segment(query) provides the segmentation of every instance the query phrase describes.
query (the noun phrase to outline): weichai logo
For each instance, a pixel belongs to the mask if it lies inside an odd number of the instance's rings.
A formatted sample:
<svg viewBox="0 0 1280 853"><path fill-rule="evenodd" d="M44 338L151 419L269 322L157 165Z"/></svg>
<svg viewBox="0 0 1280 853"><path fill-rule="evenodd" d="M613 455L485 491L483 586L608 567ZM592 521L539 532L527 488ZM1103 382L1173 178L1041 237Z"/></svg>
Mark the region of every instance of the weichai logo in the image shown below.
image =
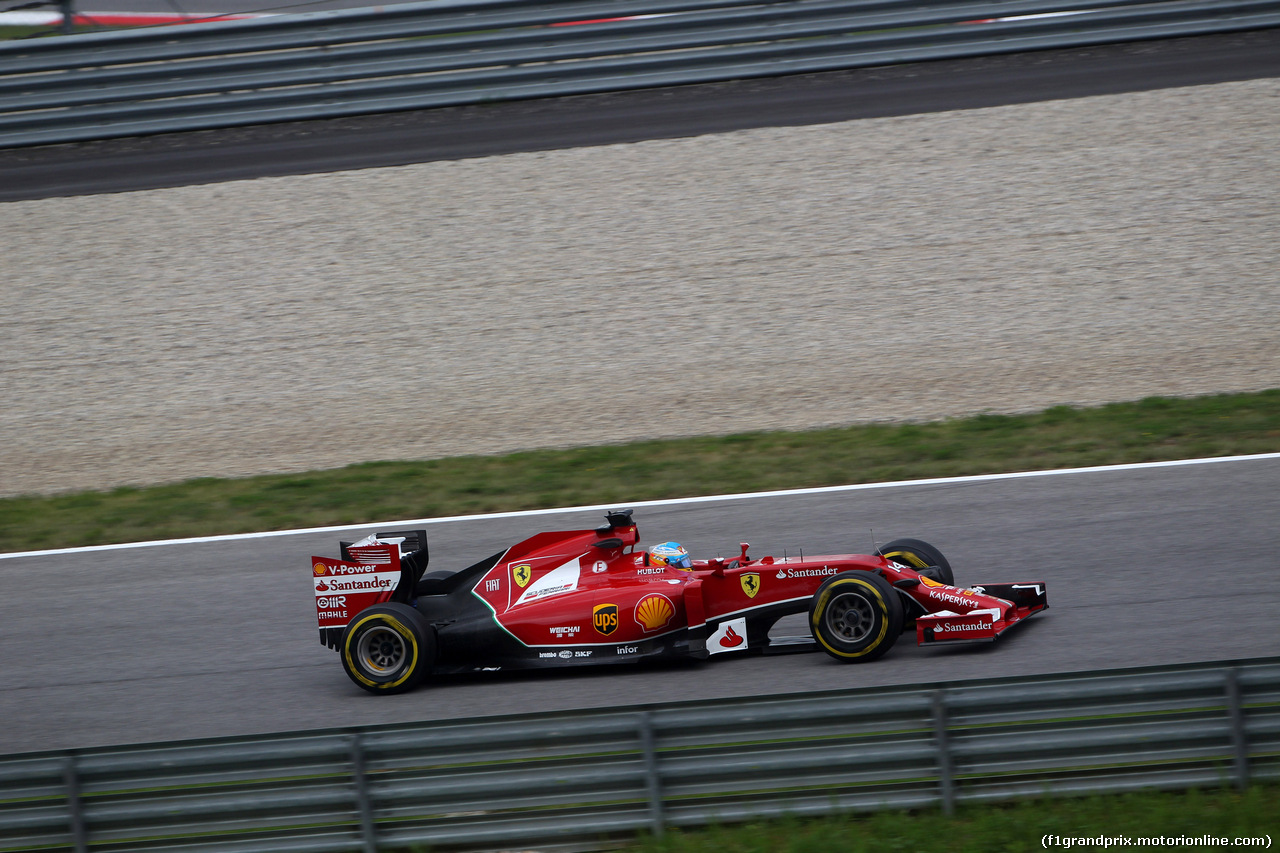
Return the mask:
<svg viewBox="0 0 1280 853"><path fill-rule="evenodd" d="M615 632L618 626L618 605L608 603L597 605L593 608L593 625L598 632L604 635L609 635Z"/></svg>

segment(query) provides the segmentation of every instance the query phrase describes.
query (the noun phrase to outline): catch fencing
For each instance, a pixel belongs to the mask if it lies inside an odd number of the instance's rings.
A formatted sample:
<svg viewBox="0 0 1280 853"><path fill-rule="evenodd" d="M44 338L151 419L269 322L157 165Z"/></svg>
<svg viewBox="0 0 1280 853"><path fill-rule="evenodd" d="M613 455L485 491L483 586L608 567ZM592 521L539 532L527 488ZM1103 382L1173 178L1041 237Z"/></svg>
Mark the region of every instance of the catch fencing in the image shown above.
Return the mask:
<svg viewBox="0 0 1280 853"><path fill-rule="evenodd" d="M1263 28L1280 26L1280 0L818 0L754 3L737 0L435 0L373 8L0 42L0 148L268 123L855 68L895 63Z"/></svg>
<svg viewBox="0 0 1280 853"><path fill-rule="evenodd" d="M0 758L0 850L136 851L140 853L267 853L384 850L428 843L434 851L561 846L583 849L642 833L785 815L805 816L890 808L938 807L950 813L958 804L1028 797L1235 785L1280 780L1280 657L1232 662L869 689L514 716L19 755ZM854 677L857 670L832 664L833 675Z"/></svg>

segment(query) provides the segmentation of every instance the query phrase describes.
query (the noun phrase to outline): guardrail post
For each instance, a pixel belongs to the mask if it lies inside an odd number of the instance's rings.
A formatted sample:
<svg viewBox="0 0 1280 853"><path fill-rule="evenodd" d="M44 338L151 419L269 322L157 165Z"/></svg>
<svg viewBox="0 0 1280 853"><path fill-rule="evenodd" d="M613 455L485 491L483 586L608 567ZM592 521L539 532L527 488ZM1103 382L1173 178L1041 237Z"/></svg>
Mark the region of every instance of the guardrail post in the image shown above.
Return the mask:
<svg viewBox="0 0 1280 853"><path fill-rule="evenodd" d="M645 711L640 714L639 731L643 754L652 833L655 838L661 838L665 830L665 819L660 777L658 772L657 759L651 712Z"/></svg>
<svg viewBox="0 0 1280 853"><path fill-rule="evenodd" d="M1234 756L1235 774L1235 784L1238 790L1244 790L1249 784L1249 762L1247 733L1244 723L1244 717L1237 669L1233 667L1225 671L1225 687L1227 710Z"/></svg>
<svg viewBox="0 0 1280 853"><path fill-rule="evenodd" d="M936 690L932 697L932 712L935 741L938 752L939 785L943 812L949 816L954 814L955 800L954 771L949 746L948 717L944 690Z"/></svg>
<svg viewBox="0 0 1280 853"><path fill-rule="evenodd" d="M365 757L360 733L352 737L350 750L361 830L361 837L364 853L377 853L376 834L367 779Z"/></svg>
<svg viewBox="0 0 1280 853"><path fill-rule="evenodd" d="M63 778L67 793L70 829L74 849L75 853L88 853L87 832L82 807L80 785L76 765L75 754L68 755L64 762L63 771Z"/></svg>
<svg viewBox="0 0 1280 853"><path fill-rule="evenodd" d="M63 34L72 34L74 31L74 18L75 16L73 0L59 0L59 7L62 17L60 29Z"/></svg>

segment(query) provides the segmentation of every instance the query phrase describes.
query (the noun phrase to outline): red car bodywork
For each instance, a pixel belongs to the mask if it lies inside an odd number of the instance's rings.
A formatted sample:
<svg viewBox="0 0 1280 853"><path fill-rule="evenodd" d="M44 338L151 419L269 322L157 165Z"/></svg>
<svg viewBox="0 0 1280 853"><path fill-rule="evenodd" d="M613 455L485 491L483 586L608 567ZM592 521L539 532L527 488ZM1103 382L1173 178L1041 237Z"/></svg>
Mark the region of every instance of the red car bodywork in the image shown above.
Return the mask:
<svg viewBox="0 0 1280 853"><path fill-rule="evenodd" d="M414 549L401 555L405 534L379 534L389 541L343 547L346 559L312 558L321 641L339 649L357 616L371 606L396 602L414 609L433 632L431 671L609 663L660 656L706 657L725 652L766 652L821 647L840 659L857 659L824 641L813 608L823 583L840 576L854 592L891 590L902 599L898 631L914 623L918 643L992 640L1047 606L1044 583L989 584L966 589L941 582L928 566L911 567L888 556L851 554L753 559L743 543L739 557L695 561L691 571L650 565L629 512L609 514L610 525L598 529L540 533L459 573L423 577L426 549L425 532L407 534ZM781 616L810 611L812 637L771 639L768 631ZM867 582L868 573L885 581Z"/></svg>

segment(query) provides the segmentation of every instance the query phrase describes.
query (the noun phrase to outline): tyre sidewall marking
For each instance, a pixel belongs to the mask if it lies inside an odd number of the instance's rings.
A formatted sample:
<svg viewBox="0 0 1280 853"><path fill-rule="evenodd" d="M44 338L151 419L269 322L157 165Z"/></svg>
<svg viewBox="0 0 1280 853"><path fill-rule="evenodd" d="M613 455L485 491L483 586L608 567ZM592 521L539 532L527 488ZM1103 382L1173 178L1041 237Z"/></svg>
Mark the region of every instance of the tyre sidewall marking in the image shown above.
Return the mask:
<svg viewBox="0 0 1280 853"><path fill-rule="evenodd" d="M814 633L818 640L826 649L840 657L853 658L860 657L878 648L884 639L888 629L889 618L886 603L877 587L862 578L845 578L834 581L823 590L814 609L813 623ZM827 641L819 629L827 603L838 587L853 584L870 592L869 601L881 611L881 623L879 633L873 641L859 651L850 651L833 648Z"/></svg>
<svg viewBox="0 0 1280 853"><path fill-rule="evenodd" d="M897 550L893 552L881 555L888 559L903 563L914 569L928 568L929 563L915 553L907 550Z"/></svg>
<svg viewBox="0 0 1280 853"><path fill-rule="evenodd" d="M393 616L383 613L368 615L359 620L348 633L348 642L344 645L343 654L351 672L362 683L378 689L393 688L403 683L415 671L419 652L419 644L412 631ZM385 682L373 681L365 677L355 663L352 656L352 640L356 639L364 625L372 620L379 620L404 638L411 653L410 659L401 677L393 682Z"/></svg>

